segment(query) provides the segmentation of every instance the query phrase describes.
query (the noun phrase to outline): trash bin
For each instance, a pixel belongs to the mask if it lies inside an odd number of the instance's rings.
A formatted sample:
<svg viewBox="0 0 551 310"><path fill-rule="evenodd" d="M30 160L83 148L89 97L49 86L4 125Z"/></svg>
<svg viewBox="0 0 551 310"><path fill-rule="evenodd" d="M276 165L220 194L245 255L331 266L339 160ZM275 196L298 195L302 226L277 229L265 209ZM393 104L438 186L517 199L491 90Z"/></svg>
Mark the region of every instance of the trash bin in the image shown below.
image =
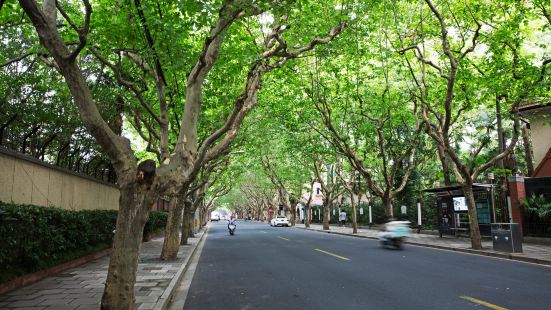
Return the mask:
<svg viewBox="0 0 551 310"><path fill-rule="evenodd" d="M512 253L522 253L522 235L520 229L520 224L516 223L491 223L491 232L493 244L493 249L496 251Z"/></svg>

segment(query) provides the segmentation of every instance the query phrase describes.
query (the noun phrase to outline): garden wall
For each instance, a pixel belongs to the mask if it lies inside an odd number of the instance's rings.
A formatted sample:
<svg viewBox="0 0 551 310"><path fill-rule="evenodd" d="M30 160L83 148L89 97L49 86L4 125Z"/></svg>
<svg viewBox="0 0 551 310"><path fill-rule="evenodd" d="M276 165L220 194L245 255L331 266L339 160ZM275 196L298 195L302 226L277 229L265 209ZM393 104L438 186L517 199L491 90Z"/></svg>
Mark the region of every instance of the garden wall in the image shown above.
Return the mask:
<svg viewBox="0 0 551 310"><path fill-rule="evenodd" d="M94 209L113 210L118 210L119 191L115 185L97 180L83 174L79 174L66 169L57 167L28 156L0 147L0 201L7 203L24 204L31 204L41 206L53 206L69 210L90 210Z"/></svg>

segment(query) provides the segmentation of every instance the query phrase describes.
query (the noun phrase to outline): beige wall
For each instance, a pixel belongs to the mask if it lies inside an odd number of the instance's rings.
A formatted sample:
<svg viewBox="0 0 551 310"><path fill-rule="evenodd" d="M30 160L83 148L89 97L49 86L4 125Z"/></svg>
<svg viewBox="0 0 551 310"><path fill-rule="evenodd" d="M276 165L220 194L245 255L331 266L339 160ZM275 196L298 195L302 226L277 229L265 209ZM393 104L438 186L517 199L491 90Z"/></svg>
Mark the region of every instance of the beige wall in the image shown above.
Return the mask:
<svg viewBox="0 0 551 310"><path fill-rule="evenodd" d="M536 168L551 147L551 126L548 122L551 122L551 111L544 111L536 114L527 115L530 121L530 128L532 139L532 143L534 155L534 164ZM544 124L547 122L548 124Z"/></svg>
<svg viewBox="0 0 551 310"><path fill-rule="evenodd" d="M82 177L46 165L42 165L16 156L0 153L0 201L4 202L22 204L32 204L42 206L52 206L72 210L111 209L118 210L119 191L116 187L99 182L90 178Z"/></svg>

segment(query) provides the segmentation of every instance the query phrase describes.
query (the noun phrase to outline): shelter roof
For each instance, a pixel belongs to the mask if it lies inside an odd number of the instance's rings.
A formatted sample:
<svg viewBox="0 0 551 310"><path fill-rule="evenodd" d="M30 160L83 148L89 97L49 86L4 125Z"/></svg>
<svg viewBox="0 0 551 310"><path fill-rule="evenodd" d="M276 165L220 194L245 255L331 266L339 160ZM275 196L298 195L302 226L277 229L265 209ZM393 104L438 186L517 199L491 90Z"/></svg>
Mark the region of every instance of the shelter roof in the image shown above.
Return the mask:
<svg viewBox="0 0 551 310"><path fill-rule="evenodd" d="M427 189L423 190L423 191L428 193L435 194L438 196L462 196L463 194L462 185L451 185L453 186L440 187ZM493 184L474 183L472 187L474 192L487 191L496 186Z"/></svg>
<svg viewBox="0 0 551 310"><path fill-rule="evenodd" d="M551 102L547 103L535 103L525 104L519 107L518 110L521 115L529 115L537 113L543 111L551 111Z"/></svg>

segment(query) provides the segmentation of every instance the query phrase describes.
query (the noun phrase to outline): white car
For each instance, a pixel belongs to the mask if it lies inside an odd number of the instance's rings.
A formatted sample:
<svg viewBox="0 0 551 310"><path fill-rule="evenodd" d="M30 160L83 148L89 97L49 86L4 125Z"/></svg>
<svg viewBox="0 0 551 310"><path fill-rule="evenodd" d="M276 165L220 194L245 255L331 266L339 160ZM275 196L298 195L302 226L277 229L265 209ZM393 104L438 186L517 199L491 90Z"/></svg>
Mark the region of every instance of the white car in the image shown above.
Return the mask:
<svg viewBox="0 0 551 310"><path fill-rule="evenodd" d="M214 221L218 221L220 220L220 216L218 214L215 214L211 215L211 222Z"/></svg>
<svg viewBox="0 0 551 310"><path fill-rule="evenodd" d="M270 226L284 226L288 227L289 225L289 223L287 217L283 216L275 216L270 222Z"/></svg>

